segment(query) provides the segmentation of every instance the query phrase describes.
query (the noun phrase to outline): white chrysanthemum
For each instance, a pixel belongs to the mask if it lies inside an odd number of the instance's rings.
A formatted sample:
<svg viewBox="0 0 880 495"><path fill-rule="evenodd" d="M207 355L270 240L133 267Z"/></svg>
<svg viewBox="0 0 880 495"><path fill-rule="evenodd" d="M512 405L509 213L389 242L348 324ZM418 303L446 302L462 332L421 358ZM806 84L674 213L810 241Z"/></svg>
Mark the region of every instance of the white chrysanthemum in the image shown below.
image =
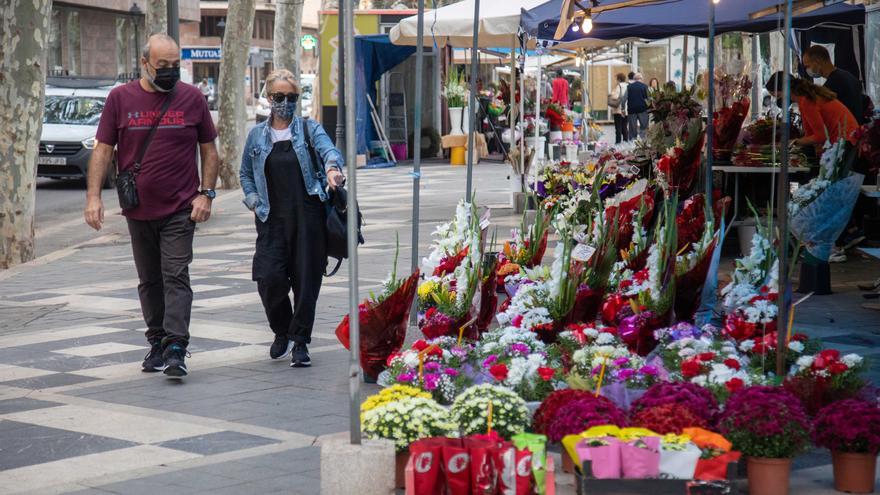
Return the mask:
<svg viewBox="0 0 880 495"><path fill-rule="evenodd" d="M755 342L752 340L743 340L739 345L739 349L744 352L748 352L752 350L755 346Z"/></svg>
<svg viewBox="0 0 880 495"><path fill-rule="evenodd" d="M794 352L799 354L803 352L804 350L804 345L803 343L798 341L793 340L788 343L788 349L789 349Z"/></svg>
<svg viewBox="0 0 880 495"><path fill-rule="evenodd" d="M815 360L814 356L803 356L798 358L796 362L798 369L802 371L810 368Z"/></svg>
<svg viewBox="0 0 880 495"><path fill-rule="evenodd" d="M863 357L857 354L851 353L845 355L841 358L841 362L850 368L857 367L863 363Z"/></svg>

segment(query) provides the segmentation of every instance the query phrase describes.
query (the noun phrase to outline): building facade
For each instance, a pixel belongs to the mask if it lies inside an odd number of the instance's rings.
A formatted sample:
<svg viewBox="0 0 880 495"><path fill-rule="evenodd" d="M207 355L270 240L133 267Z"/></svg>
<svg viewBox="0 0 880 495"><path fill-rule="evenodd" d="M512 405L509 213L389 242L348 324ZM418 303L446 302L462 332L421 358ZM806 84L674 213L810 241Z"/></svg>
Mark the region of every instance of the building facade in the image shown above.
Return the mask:
<svg viewBox="0 0 880 495"><path fill-rule="evenodd" d="M222 39L225 29L227 10L227 1L200 1L200 22L180 27L183 72L190 74L192 83L206 78L210 84L216 84L219 78ZM248 101L258 97L266 77L273 69L273 53L276 1L272 0L257 1L245 83L248 89ZM301 70L302 74L314 74L318 69L317 16L319 0L305 0L303 15Z"/></svg>
<svg viewBox="0 0 880 495"><path fill-rule="evenodd" d="M49 44L47 55L47 66L50 74L89 77L114 78L120 75L126 76L138 72L140 46L146 38L143 0L138 4L137 0L66 0L53 2ZM188 25L197 25L199 17L199 0L179 0L181 29Z"/></svg>

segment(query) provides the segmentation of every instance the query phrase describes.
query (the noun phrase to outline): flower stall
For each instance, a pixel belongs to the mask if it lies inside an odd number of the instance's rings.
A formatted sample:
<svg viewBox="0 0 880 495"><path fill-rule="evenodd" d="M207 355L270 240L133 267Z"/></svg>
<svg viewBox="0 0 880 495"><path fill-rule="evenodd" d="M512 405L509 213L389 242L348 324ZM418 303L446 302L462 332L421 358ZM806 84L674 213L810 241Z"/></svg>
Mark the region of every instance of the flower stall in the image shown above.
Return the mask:
<svg viewBox="0 0 880 495"><path fill-rule="evenodd" d="M474 200L459 202L451 219L437 227L421 269L401 279L393 270L382 291L361 304L362 366L384 389L362 404L365 437L393 440L398 450L398 484L410 493L554 493L553 482L566 472L575 475L579 493L613 493L617 490L683 493L686 486L704 493L725 493L746 464L750 493L787 494L791 460L813 445L833 451L839 487L868 487L863 475L873 468L880 445L875 437L880 412L861 375L865 366L863 357L828 347L778 320L781 310L779 231L772 218L759 222L746 254L735 261L727 283L718 288L717 262L730 198L707 197L699 179L706 135L697 93L666 86L652 94L652 124L646 140L633 146L604 147L550 161L531 182L537 208L503 239L487 239L488 218ZM717 82L720 97L713 128L717 159L762 161L777 146L772 121L758 120L739 132L750 103L748 78L722 77ZM834 232L822 236L808 219L831 207L829 198L852 177L840 142L828 146L818 177L792 195L789 207L795 237L820 256ZM404 344L409 306L416 307L419 337ZM550 106L545 113L553 129L565 121L564 110ZM861 411L859 421L844 425L847 410ZM347 319L336 333L347 346ZM777 359L784 364L782 376L777 373Z"/></svg>

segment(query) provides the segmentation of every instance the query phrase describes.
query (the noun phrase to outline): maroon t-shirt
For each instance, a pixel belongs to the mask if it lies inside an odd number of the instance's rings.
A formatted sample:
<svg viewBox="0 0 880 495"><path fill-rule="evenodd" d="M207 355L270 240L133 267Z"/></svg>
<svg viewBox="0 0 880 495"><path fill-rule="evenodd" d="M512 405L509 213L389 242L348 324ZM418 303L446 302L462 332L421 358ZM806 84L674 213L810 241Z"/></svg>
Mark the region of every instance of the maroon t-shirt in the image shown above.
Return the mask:
<svg viewBox="0 0 880 495"><path fill-rule="evenodd" d="M178 82L174 98L157 129L142 161L141 169L136 181L139 200L139 207L122 211L127 217L137 220L154 220L164 218L187 208L198 193L200 183L197 166L197 143L213 142L217 135L206 101L199 90L194 85ZM143 89L138 79L112 90L107 97L96 136L98 142L116 146L119 171L132 169L141 146L162 109L167 93L149 92Z"/></svg>

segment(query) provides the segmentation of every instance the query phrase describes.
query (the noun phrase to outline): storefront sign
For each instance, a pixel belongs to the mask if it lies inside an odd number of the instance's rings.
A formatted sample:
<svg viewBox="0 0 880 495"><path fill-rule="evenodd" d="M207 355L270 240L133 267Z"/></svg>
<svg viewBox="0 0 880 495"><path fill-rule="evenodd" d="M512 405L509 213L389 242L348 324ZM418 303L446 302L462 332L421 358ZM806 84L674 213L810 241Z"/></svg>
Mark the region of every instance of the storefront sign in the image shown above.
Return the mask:
<svg viewBox="0 0 880 495"><path fill-rule="evenodd" d="M303 49L308 50L313 50L317 45L317 38L313 35L307 34L302 36L301 41L301 45Z"/></svg>
<svg viewBox="0 0 880 495"><path fill-rule="evenodd" d="M182 60L207 61L219 61L221 58L221 48L182 48Z"/></svg>

